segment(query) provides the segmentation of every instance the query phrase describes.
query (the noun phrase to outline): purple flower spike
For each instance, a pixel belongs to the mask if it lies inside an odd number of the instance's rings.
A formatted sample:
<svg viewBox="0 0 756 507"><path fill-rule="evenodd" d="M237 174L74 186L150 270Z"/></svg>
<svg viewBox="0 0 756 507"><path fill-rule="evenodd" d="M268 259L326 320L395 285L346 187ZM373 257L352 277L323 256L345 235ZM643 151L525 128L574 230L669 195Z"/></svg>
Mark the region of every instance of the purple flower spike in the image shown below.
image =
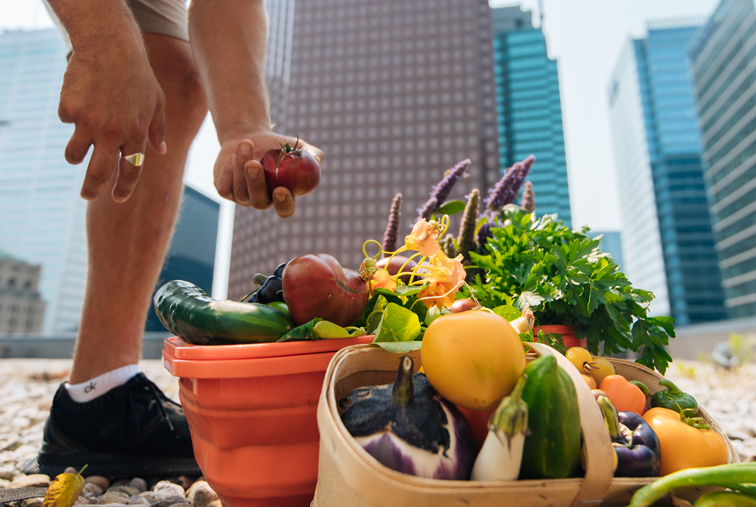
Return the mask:
<svg viewBox="0 0 756 507"><path fill-rule="evenodd" d="M423 218L429 220L432 213L438 209L446 200L454 186L465 173L469 167L471 163L470 159L465 159L457 164L445 173L444 177L438 185L434 186L429 198L423 206L418 209L418 219Z"/></svg>
<svg viewBox="0 0 756 507"><path fill-rule="evenodd" d="M507 170L501 180L490 190L486 201L486 214L490 215L494 215L500 211L505 205L513 203L531 167L535 160L535 156L531 155L521 162L517 162Z"/></svg>

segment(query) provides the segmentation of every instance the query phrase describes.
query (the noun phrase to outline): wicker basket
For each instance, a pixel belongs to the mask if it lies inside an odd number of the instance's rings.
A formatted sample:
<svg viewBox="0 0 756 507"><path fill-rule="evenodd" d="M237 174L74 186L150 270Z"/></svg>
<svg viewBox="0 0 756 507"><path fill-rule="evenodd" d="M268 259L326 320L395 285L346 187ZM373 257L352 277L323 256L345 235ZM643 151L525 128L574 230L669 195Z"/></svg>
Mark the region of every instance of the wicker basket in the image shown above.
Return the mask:
<svg viewBox="0 0 756 507"><path fill-rule="evenodd" d="M554 355L559 365L567 371L575 384L579 403L581 424L585 445L586 468L584 477L552 480L531 480L498 482L446 481L421 478L397 472L382 465L363 449L350 435L341 421L337 401L359 387L391 383L394 379L399 356L370 345L361 345L345 348L335 355L326 373L318 407L318 425L320 433L318 484L313 505L319 507L464 507L472 505L481 507L509 505L521 507L566 507L576 505L626 505L633 491L654 480L650 478L632 479L616 479L611 475L614 468L614 453L601 413L589 388L578 372L565 357L546 345L536 343L532 345L539 355ZM630 379L643 381L653 390L661 376L631 361L616 360L617 371ZM418 369L421 364L419 352L410 353ZM722 433L703 410L702 414L717 432ZM730 446L731 460L737 456ZM701 492L697 491L684 496L695 496Z"/></svg>

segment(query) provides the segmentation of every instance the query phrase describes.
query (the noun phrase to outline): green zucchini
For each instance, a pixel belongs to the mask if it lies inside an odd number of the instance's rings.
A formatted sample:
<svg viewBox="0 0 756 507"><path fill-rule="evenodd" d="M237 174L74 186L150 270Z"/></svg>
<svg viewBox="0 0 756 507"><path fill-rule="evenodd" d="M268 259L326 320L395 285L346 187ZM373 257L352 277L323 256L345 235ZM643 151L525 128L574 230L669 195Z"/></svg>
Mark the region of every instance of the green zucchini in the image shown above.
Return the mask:
<svg viewBox="0 0 756 507"><path fill-rule="evenodd" d="M577 394L570 376L557 364L555 356L544 356L530 363L524 370L527 380L521 397L528 405L528 419L529 433L525 440L519 479L541 479L564 478L577 476L580 464L581 430Z"/></svg>
<svg viewBox="0 0 756 507"><path fill-rule="evenodd" d="M199 345L227 344L232 343L255 343L274 342L293 328L293 323L285 313L271 306L255 303L244 303L226 300L214 300L200 288L186 281L174 280L163 285L154 295L154 305L156 313L161 322L169 331L191 343Z"/></svg>

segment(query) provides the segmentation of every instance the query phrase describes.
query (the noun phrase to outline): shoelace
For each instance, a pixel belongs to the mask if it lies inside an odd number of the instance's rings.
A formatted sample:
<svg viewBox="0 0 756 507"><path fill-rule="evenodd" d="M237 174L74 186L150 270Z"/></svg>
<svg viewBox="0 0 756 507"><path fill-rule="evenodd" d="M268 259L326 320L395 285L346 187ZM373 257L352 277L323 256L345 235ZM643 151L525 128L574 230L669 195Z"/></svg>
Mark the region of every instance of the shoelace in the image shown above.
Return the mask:
<svg viewBox="0 0 756 507"><path fill-rule="evenodd" d="M154 383L144 376L139 374L137 379L137 383L129 390L126 399L126 412L132 414L135 428L131 436L124 434L125 441L132 441L138 437L141 431L141 423L139 415L137 412L133 397L134 393L140 390L144 387L152 394L156 401L163 417L168 423L171 431L174 431L174 427L170 419L162 401L164 397L161 391ZM124 433L127 433L129 425L124 425Z"/></svg>

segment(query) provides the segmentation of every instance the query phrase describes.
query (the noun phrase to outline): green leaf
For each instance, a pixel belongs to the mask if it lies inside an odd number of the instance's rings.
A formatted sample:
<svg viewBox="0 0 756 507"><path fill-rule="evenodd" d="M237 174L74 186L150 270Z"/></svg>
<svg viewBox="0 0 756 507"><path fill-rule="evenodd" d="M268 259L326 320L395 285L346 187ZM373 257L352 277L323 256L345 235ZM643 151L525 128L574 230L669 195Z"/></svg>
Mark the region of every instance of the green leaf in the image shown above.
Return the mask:
<svg viewBox="0 0 756 507"><path fill-rule="evenodd" d="M434 320L442 315L440 310L434 305L428 309L424 322L425 326L429 326Z"/></svg>
<svg viewBox="0 0 756 507"><path fill-rule="evenodd" d="M312 329L312 334L315 339L331 339L348 338L362 336L366 333L364 328L358 328L346 329L332 322L324 320L315 323Z"/></svg>
<svg viewBox="0 0 756 507"><path fill-rule="evenodd" d="M280 342L299 341L312 340L316 339L313 332L314 326L324 319L316 318L308 322L291 330L276 341Z"/></svg>
<svg viewBox="0 0 756 507"><path fill-rule="evenodd" d="M420 322L417 314L401 306L394 303L389 303L384 312L380 323L375 331L375 337L374 342L406 342L414 340L421 332Z"/></svg>
<svg viewBox="0 0 756 507"><path fill-rule="evenodd" d="M453 215L464 211L466 204L463 200L452 200L446 202L434 211L434 214L443 215Z"/></svg>
<svg viewBox="0 0 756 507"><path fill-rule="evenodd" d="M418 350L422 347L422 341L411 341L407 342L373 342L382 348L387 351L398 354L405 354L411 351Z"/></svg>
<svg viewBox="0 0 756 507"><path fill-rule="evenodd" d="M396 289L394 293L400 296L410 296L418 294L424 287L421 285L397 285ZM376 290L387 290L380 288Z"/></svg>
<svg viewBox="0 0 756 507"><path fill-rule="evenodd" d="M502 305L493 309L494 313L502 317L506 320L510 322L522 316L522 311L515 307L510 305Z"/></svg>
<svg viewBox="0 0 756 507"><path fill-rule="evenodd" d="M518 308L523 309L526 305L532 308L536 307L542 303L546 299L540 295L533 292L526 291L521 293L517 300L516 305Z"/></svg>

